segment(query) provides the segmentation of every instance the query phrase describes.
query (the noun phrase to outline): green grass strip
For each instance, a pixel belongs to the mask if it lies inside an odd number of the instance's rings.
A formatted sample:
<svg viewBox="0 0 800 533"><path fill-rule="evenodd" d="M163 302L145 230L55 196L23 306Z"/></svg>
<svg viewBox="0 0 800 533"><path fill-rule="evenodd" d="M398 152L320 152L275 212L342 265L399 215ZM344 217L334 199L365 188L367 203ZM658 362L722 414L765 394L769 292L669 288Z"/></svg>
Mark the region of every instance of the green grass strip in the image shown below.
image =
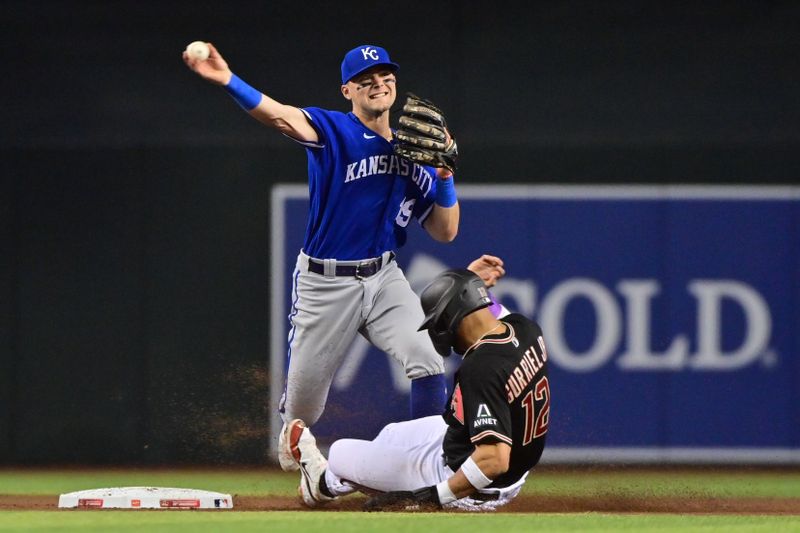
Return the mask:
<svg viewBox="0 0 800 533"><path fill-rule="evenodd" d="M614 515L600 514L489 514L485 515L411 514L394 513L374 514L343 512L265 512L239 513L222 511L212 512L172 511L60 511L53 512L9 511L0 513L0 531L31 532L171 532L175 531L243 533L247 532L338 533L361 532L392 533L414 532L437 533L501 531L507 533L545 531L549 532L570 531L657 531L661 532L710 531L800 531L800 521L797 517L759 516Z"/></svg>

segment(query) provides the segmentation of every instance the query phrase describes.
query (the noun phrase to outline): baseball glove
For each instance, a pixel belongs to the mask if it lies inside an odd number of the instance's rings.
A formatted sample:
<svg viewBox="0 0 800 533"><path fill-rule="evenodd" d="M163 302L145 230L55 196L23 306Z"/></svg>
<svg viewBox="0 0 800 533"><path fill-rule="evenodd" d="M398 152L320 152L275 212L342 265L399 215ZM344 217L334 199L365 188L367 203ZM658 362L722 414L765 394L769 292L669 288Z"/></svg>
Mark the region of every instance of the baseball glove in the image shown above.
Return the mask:
<svg viewBox="0 0 800 533"><path fill-rule="evenodd" d="M436 486L432 486L410 491L392 491L378 494L369 498L363 505L363 510L367 512L398 511L432 511L442 508L437 491Z"/></svg>
<svg viewBox="0 0 800 533"><path fill-rule="evenodd" d="M397 141L394 147L394 154L417 163L440 168L446 168L452 172L456 170L456 162L458 154L455 140L448 137L445 118L441 110L430 101L419 97L411 93L407 93L407 99L399 119L399 127L396 132Z"/></svg>

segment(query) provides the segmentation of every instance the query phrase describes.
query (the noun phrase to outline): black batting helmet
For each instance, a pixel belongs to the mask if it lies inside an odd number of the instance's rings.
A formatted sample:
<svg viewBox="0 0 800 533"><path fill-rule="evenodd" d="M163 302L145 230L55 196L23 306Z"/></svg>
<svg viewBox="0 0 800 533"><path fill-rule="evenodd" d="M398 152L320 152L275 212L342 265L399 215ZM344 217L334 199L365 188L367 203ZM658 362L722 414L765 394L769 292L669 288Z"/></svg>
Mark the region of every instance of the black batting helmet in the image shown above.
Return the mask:
<svg viewBox="0 0 800 533"><path fill-rule="evenodd" d="M491 302L484 283L479 276L467 269L452 269L444 272L437 276L423 291L420 298L425 318L418 331L427 329L436 350L443 356L448 356L455 341L455 335L461 322L465 316L475 311L490 306Z"/></svg>

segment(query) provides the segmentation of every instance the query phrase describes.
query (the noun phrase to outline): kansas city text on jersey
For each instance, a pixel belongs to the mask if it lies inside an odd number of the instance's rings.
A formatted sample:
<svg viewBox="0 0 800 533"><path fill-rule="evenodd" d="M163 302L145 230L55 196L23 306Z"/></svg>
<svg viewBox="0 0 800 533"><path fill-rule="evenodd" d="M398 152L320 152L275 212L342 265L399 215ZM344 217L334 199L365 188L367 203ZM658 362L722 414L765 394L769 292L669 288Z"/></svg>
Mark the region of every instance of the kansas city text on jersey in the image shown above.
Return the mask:
<svg viewBox="0 0 800 533"><path fill-rule="evenodd" d="M509 377L505 386L507 394L507 401L510 403L517 398L542 367L547 358L547 354L543 339L540 335L537 340L542 353L537 353L536 349L532 346L525 351L520 362Z"/></svg>
<svg viewBox="0 0 800 533"><path fill-rule="evenodd" d="M398 174L404 176L411 176L411 179L415 182L426 197L432 185L433 177L424 167L394 155L386 154L382 155L376 155L365 158L347 165L347 169L345 183L360 179L364 177L380 174Z"/></svg>

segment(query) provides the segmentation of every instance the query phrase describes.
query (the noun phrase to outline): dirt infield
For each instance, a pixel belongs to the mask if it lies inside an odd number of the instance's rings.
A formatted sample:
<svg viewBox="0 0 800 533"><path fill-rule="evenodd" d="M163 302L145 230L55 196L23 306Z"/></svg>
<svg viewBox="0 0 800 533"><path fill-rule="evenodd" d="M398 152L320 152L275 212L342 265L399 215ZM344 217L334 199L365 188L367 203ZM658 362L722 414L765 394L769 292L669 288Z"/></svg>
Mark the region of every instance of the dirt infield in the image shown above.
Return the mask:
<svg viewBox="0 0 800 533"><path fill-rule="evenodd" d="M576 497L525 495L517 498L511 503L497 511L507 513L579 513L592 512L615 513L668 513L691 514L745 514L800 515L800 498L675 498L606 496ZM290 511L307 510L296 497L274 497L234 496L234 511ZM0 495L0 510L57 510L58 496ZM364 500L361 496L352 496L336 502L318 511L322 512L341 511L359 511Z"/></svg>

